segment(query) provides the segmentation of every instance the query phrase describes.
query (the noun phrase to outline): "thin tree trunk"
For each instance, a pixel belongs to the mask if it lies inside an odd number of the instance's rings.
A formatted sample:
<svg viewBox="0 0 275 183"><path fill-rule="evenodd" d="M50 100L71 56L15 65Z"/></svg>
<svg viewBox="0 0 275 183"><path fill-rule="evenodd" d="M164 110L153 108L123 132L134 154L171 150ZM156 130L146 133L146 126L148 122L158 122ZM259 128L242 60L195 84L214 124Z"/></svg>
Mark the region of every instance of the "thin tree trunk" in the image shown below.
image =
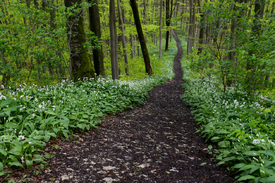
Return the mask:
<svg viewBox="0 0 275 183"><path fill-rule="evenodd" d="M98 4L98 0L88 0L89 2L93 2L93 4L90 8L89 6L89 26L91 31L97 36L98 40L101 40L101 33L100 18ZM93 49L93 60L95 71L97 75L105 76L104 64L103 60L104 56L103 54L102 45L100 45L100 48L97 48ZM95 45L92 41L92 45L94 45L95 47Z"/></svg>
<svg viewBox="0 0 275 183"><path fill-rule="evenodd" d="M160 28L159 32L160 30L160 35L159 50L159 59L161 59L161 55L162 43L162 14L163 0L161 0L160 7L160 23L159 24Z"/></svg>
<svg viewBox="0 0 275 183"><path fill-rule="evenodd" d="M141 46L144 59L146 73L149 75L152 75L152 70L150 62L150 59L146 44L142 28L139 16L138 7L136 1L137 0L130 0L130 2L132 9L135 21L136 27L138 33L140 44Z"/></svg>
<svg viewBox="0 0 275 183"><path fill-rule="evenodd" d="M119 79L119 75L118 60L118 43L116 27L116 21L115 8L115 4L114 0L110 0L109 11L110 9L109 19L110 23L110 27L111 45L111 56L112 74L112 79L115 80Z"/></svg>
<svg viewBox="0 0 275 183"><path fill-rule="evenodd" d="M192 41L192 37L193 25L192 27L193 21L193 10L192 12L193 6L193 0L189 0L190 16L189 24L188 33L187 49L187 55L189 55L192 51L192 46L193 48Z"/></svg>
<svg viewBox="0 0 275 183"><path fill-rule="evenodd" d="M202 8L200 2L202 0L198 0L198 3L200 15L200 25L199 38L198 53L198 55L202 53L203 39L204 39L203 35L204 37L204 12L202 12Z"/></svg>
<svg viewBox="0 0 275 183"><path fill-rule="evenodd" d="M121 8L120 4L120 0L117 0L117 3L119 12L119 16L121 23L122 39L123 48L125 61L125 71L126 75L129 75L128 57L127 49L126 47L126 43L124 31L124 25L123 21Z"/></svg>
<svg viewBox="0 0 275 183"><path fill-rule="evenodd" d="M168 49L169 39L169 32L170 18L170 10L169 6L170 4L170 0L166 0L166 23L167 29L166 34L166 38L165 51L169 50Z"/></svg>

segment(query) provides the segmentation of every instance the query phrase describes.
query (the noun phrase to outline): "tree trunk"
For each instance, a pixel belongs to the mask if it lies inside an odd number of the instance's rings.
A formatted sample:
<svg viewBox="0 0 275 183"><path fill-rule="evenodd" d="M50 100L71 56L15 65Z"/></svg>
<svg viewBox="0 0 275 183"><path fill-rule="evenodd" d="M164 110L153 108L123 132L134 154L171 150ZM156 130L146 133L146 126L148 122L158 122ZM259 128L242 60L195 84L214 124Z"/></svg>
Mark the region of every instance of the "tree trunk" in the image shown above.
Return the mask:
<svg viewBox="0 0 275 183"><path fill-rule="evenodd" d="M86 41L86 37L84 27L83 15L83 11L81 9L80 13L76 14L75 13L69 16L67 21L68 43L69 51L70 55L71 73L71 79L75 82L85 77L92 78L96 77L95 76L94 68L92 67L91 58L89 54L88 53L88 49L84 47L84 45ZM65 6L69 8L70 7L77 3L76 9L77 8L81 8L81 6L82 0L64 0Z"/></svg>
<svg viewBox="0 0 275 183"><path fill-rule="evenodd" d="M146 72L148 75L152 75L152 70L150 62L150 59L146 44L142 28L139 16L138 7L136 1L137 0L130 0L130 2L132 9L135 21L136 27L137 30L140 43L143 55L145 64L145 68Z"/></svg>
<svg viewBox="0 0 275 183"><path fill-rule="evenodd" d="M122 42L124 54L125 62L125 71L126 75L129 75L128 57L127 49L126 47L126 43L124 31L124 25L122 16L122 12L120 4L120 0L117 0L117 3L119 12L119 16L121 24L122 38Z"/></svg>
<svg viewBox="0 0 275 183"><path fill-rule="evenodd" d="M90 8L89 6L89 26L91 31L97 36L98 40L101 40L101 31L100 20L98 4L98 0L88 0L89 4L91 2L93 2L93 4ZM104 64L103 59L104 55L103 57L102 45L100 45L100 48L94 48L93 51L93 60L94 64L95 72L97 75L105 76ZM97 46L93 43L92 41L92 45L95 46Z"/></svg>
<svg viewBox="0 0 275 183"><path fill-rule="evenodd" d="M170 4L170 0L166 0L166 23L167 29L166 34L166 38L165 51L169 50L168 49L169 39L169 32L170 18L170 10L169 6Z"/></svg>
<svg viewBox="0 0 275 183"><path fill-rule="evenodd" d="M109 15L110 27L111 47L111 56L112 74L112 79L115 80L119 79L119 75L118 60L118 43L116 27L116 21L115 8L115 4L114 0L110 0L109 11L110 11Z"/></svg>
<svg viewBox="0 0 275 183"><path fill-rule="evenodd" d="M202 49L204 36L204 12L202 12L202 8L200 2L202 0L198 0L198 4L200 13L200 25L199 38L198 53L198 55L202 53Z"/></svg>
<svg viewBox="0 0 275 183"><path fill-rule="evenodd" d="M160 30L160 35L159 50L159 59L161 59L161 55L162 41L162 14L163 0L161 0L160 7L160 24L159 22Z"/></svg>
<svg viewBox="0 0 275 183"><path fill-rule="evenodd" d="M193 25L192 27L193 19L193 10L192 12L193 6L193 0L189 0L190 15L189 24L188 32L187 47L187 55L189 55L191 53L193 45L192 44L192 33L193 29L192 31Z"/></svg>

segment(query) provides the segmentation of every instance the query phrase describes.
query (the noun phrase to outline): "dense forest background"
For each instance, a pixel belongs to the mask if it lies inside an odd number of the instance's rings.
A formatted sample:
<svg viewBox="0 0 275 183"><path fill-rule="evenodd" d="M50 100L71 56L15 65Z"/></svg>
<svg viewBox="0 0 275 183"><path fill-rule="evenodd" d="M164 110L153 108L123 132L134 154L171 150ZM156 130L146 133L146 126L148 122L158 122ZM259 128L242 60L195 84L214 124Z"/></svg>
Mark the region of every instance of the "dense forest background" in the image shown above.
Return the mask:
<svg viewBox="0 0 275 183"><path fill-rule="evenodd" d="M155 56L161 53L161 49L157 50L157 46L161 46L162 37L165 38L165 50L169 49L170 29L177 29L186 37L187 45L187 54L192 61L191 65L203 79L212 75L219 77L225 91L228 86L234 86L241 87L247 91L249 95L254 96L256 91L274 87L273 76L274 68L274 0L235 1L231 0L208 1L196 0L171 0L157 1L153 0L125 1L96 1L68 0L64 1L54 0L34 0L18 1L4 0L0 2L1 12L0 21L1 33L0 38L1 68L0 75L1 83L5 86L17 86L22 83L43 85L56 83L66 78L76 80L84 76L95 77L94 74L105 76L112 75L113 79L126 78L141 78L146 76L143 62L146 61L153 65L153 70L161 71L156 68L163 63ZM146 57L141 58L143 52L135 25L134 12L131 7L132 2L137 3L140 14L139 16L152 62ZM82 68L74 69L77 64L74 60L83 59ZM145 67L148 75L154 72L149 73L150 68ZM78 69L80 74L76 75Z"/></svg>

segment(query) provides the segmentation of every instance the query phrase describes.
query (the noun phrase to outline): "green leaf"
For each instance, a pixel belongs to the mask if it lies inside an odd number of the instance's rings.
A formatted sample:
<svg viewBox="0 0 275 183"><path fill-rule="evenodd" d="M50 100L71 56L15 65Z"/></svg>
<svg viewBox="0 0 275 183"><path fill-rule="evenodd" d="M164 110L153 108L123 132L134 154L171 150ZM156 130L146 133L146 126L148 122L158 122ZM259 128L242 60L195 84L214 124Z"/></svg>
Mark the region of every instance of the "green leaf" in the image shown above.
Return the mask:
<svg viewBox="0 0 275 183"><path fill-rule="evenodd" d="M274 183L275 181L275 176L271 176L266 179L267 183Z"/></svg>
<svg viewBox="0 0 275 183"><path fill-rule="evenodd" d="M49 111L48 109L45 113L50 115L57 116L57 114L56 113L49 109Z"/></svg>
<svg viewBox="0 0 275 183"><path fill-rule="evenodd" d="M33 160L35 163L39 163L43 162L43 156L36 154L34 155L33 156Z"/></svg>
<svg viewBox="0 0 275 183"><path fill-rule="evenodd" d="M259 156L260 152L258 151L247 151L243 153L244 155L251 156Z"/></svg>
<svg viewBox="0 0 275 183"><path fill-rule="evenodd" d="M260 168L259 166L254 168L253 167L250 171L250 174L254 173L254 172Z"/></svg>
<svg viewBox="0 0 275 183"><path fill-rule="evenodd" d="M69 122L71 121L67 120L61 120L59 121L61 125L62 124L67 130L69 126Z"/></svg>
<svg viewBox="0 0 275 183"><path fill-rule="evenodd" d="M252 179L253 181L255 178L255 177L250 175L246 175L241 177L237 180L239 181L250 180Z"/></svg>
<svg viewBox="0 0 275 183"><path fill-rule="evenodd" d="M45 142L48 142L50 140L51 136L49 135L45 135L44 138Z"/></svg>
<svg viewBox="0 0 275 183"><path fill-rule="evenodd" d="M265 169L264 167L260 167L260 176L263 177L267 177L268 175L268 174Z"/></svg>
<svg viewBox="0 0 275 183"><path fill-rule="evenodd" d="M60 131L59 130L58 128L53 128L54 133L56 134Z"/></svg>
<svg viewBox="0 0 275 183"><path fill-rule="evenodd" d="M225 163L224 161L219 161L221 162L217 163L217 166L221 165Z"/></svg>
<svg viewBox="0 0 275 183"><path fill-rule="evenodd" d="M208 163L204 162L199 165L202 166L203 166L207 164Z"/></svg>
<svg viewBox="0 0 275 183"><path fill-rule="evenodd" d="M45 158L49 158L54 157L54 156L55 155L51 154L48 153L44 155Z"/></svg>
<svg viewBox="0 0 275 183"><path fill-rule="evenodd" d="M7 153L1 145L0 148L0 154L4 155L2 156L7 156Z"/></svg>
<svg viewBox="0 0 275 183"><path fill-rule="evenodd" d="M240 163L235 165L231 168L238 169L239 169L246 165L245 163Z"/></svg>
<svg viewBox="0 0 275 183"><path fill-rule="evenodd" d="M221 141L217 144L221 147L225 147L224 148L228 147L228 143L229 145L228 141Z"/></svg>
<svg viewBox="0 0 275 183"><path fill-rule="evenodd" d="M31 137L36 140L40 140L45 139L45 136L38 135L36 136Z"/></svg>
<svg viewBox="0 0 275 183"><path fill-rule="evenodd" d="M4 100L4 101L0 103L0 107L2 108L6 106L11 104L11 103L15 101L11 99L6 99L8 100Z"/></svg>
<svg viewBox="0 0 275 183"><path fill-rule="evenodd" d="M8 165L11 166L15 166L19 167L24 168L22 164L18 161L12 161L14 162L9 162Z"/></svg>
<svg viewBox="0 0 275 183"><path fill-rule="evenodd" d="M22 146L15 146L15 147L11 149L8 153L11 154L18 156L23 156Z"/></svg>
<svg viewBox="0 0 275 183"><path fill-rule="evenodd" d="M82 116L82 117L88 119L89 117L89 116L85 114L83 115Z"/></svg>
<svg viewBox="0 0 275 183"><path fill-rule="evenodd" d="M0 161L0 171L3 171L4 167L2 163Z"/></svg>
<svg viewBox="0 0 275 183"><path fill-rule="evenodd" d="M243 167L239 169L239 171L246 170L254 168L259 168L259 166L257 165L247 165L243 166Z"/></svg>
<svg viewBox="0 0 275 183"><path fill-rule="evenodd" d="M229 132L225 130L220 129L222 130L217 130L216 129L215 134L229 134L231 132Z"/></svg>
<svg viewBox="0 0 275 183"><path fill-rule="evenodd" d="M84 130L84 128L83 124L77 124L77 127L83 130Z"/></svg>
<svg viewBox="0 0 275 183"><path fill-rule="evenodd" d="M274 164L275 162L275 161L264 160L264 167L269 167L269 166Z"/></svg>
<svg viewBox="0 0 275 183"><path fill-rule="evenodd" d="M266 155L273 156L271 157L275 158L275 152L270 150L265 150L264 153Z"/></svg>
<svg viewBox="0 0 275 183"><path fill-rule="evenodd" d="M26 162L25 160L27 168L29 169L33 164L33 160L30 160L26 159Z"/></svg>
<svg viewBox="0 0 275 183"><path fill-rule="evenodd" d="M68 133L65 131L62 132L66 139L68 139Z"/></svg>
<svg viewBox="0 0 275 183"><path fill-rule="evenodd" d="M216 142L219 141L220 137L216 136L214 137L212 137L211 140L212 142Z"/></svg>

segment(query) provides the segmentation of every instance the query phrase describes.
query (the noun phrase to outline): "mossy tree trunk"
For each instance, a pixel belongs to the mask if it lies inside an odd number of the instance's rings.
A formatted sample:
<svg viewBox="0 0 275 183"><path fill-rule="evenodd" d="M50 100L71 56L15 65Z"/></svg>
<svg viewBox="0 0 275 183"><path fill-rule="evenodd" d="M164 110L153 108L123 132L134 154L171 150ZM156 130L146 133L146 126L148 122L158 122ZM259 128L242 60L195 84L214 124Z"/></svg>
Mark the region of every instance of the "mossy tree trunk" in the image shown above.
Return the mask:
<svg viewBox="0 0 275 183"><path fill-rule="evenodd" d="M83 13L83 9L82 11L81 6L82 0L64 0L65 5L67 8L71 7L77 3L77 5L72 13L68 18L67 22L68 44L70 54L71 74L71 78L74 82L85 77L92 78L96 77L95 76L95 72L93 67L92 64L91 58L88 52L88 48L85 48L84 45L86 42L86 38L84 28Z"/></svg>
<svg viewBox="0 0 275 183"><path fill-rule="evenodd" d="M136 1L137 0L130 0L130 4L132 8L133 13L136 26L141 47L144 59L146 73L149 75L152 75L152 67L151 69L150 59L147 47L144 36L140 20L139 16L138 7Z"/></svg>

